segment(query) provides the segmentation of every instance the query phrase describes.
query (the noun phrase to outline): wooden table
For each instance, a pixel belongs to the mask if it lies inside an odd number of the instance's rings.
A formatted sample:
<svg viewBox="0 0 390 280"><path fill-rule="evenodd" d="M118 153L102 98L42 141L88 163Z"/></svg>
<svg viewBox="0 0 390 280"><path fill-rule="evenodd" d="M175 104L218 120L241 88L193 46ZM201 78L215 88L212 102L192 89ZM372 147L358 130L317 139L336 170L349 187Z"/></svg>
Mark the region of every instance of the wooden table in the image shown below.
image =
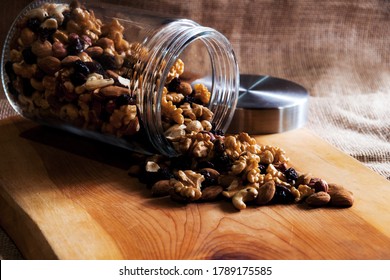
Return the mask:
<svg viewBox="0 0 390 280"><path fill-rule="evenodd" d="M365 167L357 161L314 136L306 128L279 134L255 137L259 143L271 144L284 148L291 159L291 164L299 170L309 172L330 182L342 184L355 194L355 203L352 208L345 209L325 208L312 209L302 205L277 205L248 208L238 212L228 201L182 205L173 202L168 198L152 198L147 187L126 174L130 160L130 152L60 131L39 126L18 116L0 121L0 221L26 258L35 259L356 259L390 259L390 182Z"/></svg>

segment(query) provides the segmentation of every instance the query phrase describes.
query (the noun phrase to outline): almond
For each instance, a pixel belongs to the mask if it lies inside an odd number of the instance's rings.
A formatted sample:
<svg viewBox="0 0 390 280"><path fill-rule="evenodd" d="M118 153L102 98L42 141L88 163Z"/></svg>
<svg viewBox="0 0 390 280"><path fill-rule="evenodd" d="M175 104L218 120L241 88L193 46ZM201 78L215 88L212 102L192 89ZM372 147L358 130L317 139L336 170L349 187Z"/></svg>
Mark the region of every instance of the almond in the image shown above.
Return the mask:
<svg viewBox="0 0 390 280"><path fill-rule="evenodd" d="M92 47L88 47L85 51L90 57L95 58L101 56L103 53L103 49L101 47L97 46L90 46Z"/></svg>
<svg viewBox="0 0 390 280"><path fill-rule="evenodd" d="M306 198L306 203L311 206L316 207L320 207L325 205L328 204L331 198L329 194L323 191L321 191L319 192L313 193L313 194Z"/></svg>
<svg viewBox="0 0 390 280"><path fill-rule="evenodd" d="M263 205L269 203L272 199L275 193L275 182L273 181L269 181L262 185L261 185L259 189L258 190L258 194L255 200L255 203L258 205Z"/></svg>
<svg viewBox="0 0 390 280"><path fill-rule="evenodd" d="M213 201L217 199L221 194L223 190L223 187L219 185L213 185L207 187L202 190L202 195L200 199L202 201Z"/></svg>
<svg viewBox="0 0 390 280"><path fill-rule="evenodd" d="M129 89L123 87L115 86L107 86L100 89L100 93L107 97L117 97L124 94L129 94Z"/></svg>
<svg viewBox="0 0 390 280"><path fill-rule="evenodd" d="M47 40L43 42L40 40L36 40L36 41L32 43L31 48L32 46L32 51L37 57L41 57L51 56L52 54L52 44Z"/></svg>
<svg viewBox="0 0 390 280"><path fill-rule="evenodd" d="M54 75L61 67L61 62L58 58L51 56L46 56L48 57L40 58L37 63L37 64L39 68L49 75Z"/></svg>
<svg viewBox="0 0 390 280"><path fill-rule="evenodd" d="M151 189L152 195L157 197L166 196L170 194L170 189L172 189L171 185L170 184L170 180L162 180L158 181L154 184L153 185Z"/></svg>
<svg viewBox="0 0 390 280"><path fill-rule="evenodd" d="M354 202L354 198L352 194L352 193L345 189L337 189L339 190L334 190L330 192L329 193L331 198L330 200L330 204L331 206L340 207L350 207L352 206Z"/></svg>

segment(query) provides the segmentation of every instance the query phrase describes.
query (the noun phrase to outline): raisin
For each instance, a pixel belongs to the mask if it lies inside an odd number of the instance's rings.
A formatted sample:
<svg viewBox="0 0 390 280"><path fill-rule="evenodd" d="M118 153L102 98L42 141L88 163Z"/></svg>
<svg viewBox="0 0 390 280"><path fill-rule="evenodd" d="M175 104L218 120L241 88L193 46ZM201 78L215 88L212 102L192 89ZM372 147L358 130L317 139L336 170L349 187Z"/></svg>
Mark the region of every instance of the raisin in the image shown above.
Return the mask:
<svg viewBox="0 0 390 280"><path fill-rule="evenodd" d="M276 185L275 188L275 192L272 202L278 204L285 204L292 203L294 200L295 199L293 195L289 189L284 186L280 185Z"/></svg>
<svg viewBox="0 0 390 280"><path fill-rule="evenodd" d="M32 65L30 64L35 64L37 61L37 56L32 52L32 48L30 47L28 47L24 49L23 48L22 55L25 62L26 63Z"/></svg>
<svg viewBox="0 0 390 280"><path fill-rule="evenodd" d="M216 124L214 122L212 125L212 129L209 131L215 135L220 136L224 136L224 133L222 129L215 129Z"/></svg>
<svg viewBox="0 0 390 280"><path fill-rule="evenodd" d="M117 68L116 65L115 57L111 55L107 54L104 54L97 58L98 62L102 65L104 69L113 70Z"/></svg>
<svg viewBox="0 0 390 280"><path fill-rule="evenodd" d="M291 167L292 168L288 168L284 173L284 176L285 174L287 180L291 182L292 181L296 181L298 179L298 175L295 169Z"/></svg>
<svg viewBox="0 0 390 280"><path fill-rule="evenodd" d="M30 82L30 79L23 78L22 81L22 91L24 95L28 97L32 96L32 94L33 94L35 90L32 86Z"/></svg>
<svg viewBox="0 0 390 280"><path fill-rule="evenodd" d="M13 63L11 61L7 61L5 64L5 70L8 76L9 80L11 80L11 81L16 79L17 77L17 76L13 69Z"/></svg>
<svg viewBox="0 0 390 280"><path fill-rule="evenodd" d="M11 82L8 82L7 85L9 91L13 96L17 97L19 94L19 93L15 88Z"/></svg>
<svg viewBox="0 0 390 280"><path fill-rule="evenodd" d="M54 28L40 28L38 29L39 39L43 42L49 40L50 42L54 41L52 40L52 36L56 31L56 29Z"/></svg>
<svg viewBox="0 0 390 280"><path fill-rule="evenodd" d="M219 171L223 171L221 172L227 171L231 168L232 164L232 162L228 155L224 154L221 154L223 155L216 156L213 161L212 161L214 165L216 170Z"/></svg>
<svg viewBox="0 0 390 280"><path fill-rule="evenodd" d="M191 104L193 103L201 105L203 105L203 103L198 99L192 96L188 95L186 96L185 96L182 102L183 103L187 103Z"/></svg>
<svg viewBox="0 0 390 280"><path fill-rule="evenodd" d="M218 183L216 179L212 177L210 173L206 170L201 170L199 173L203 175L205 179L202 183L202 187L205 187L217 184Z"/></svg>
<svg viewBox="0 0 390 280"><path fill-rule="evenodd" d="M192 161L191 157L183 155L181 156L172 158L171 161L171 166L173 169L178 168L176 169L187 170L191 169Z"/></svg>
<svg viewBox="0 0 390 280"><path fill-rule="evenodd" d="M69 43L67 49L68 53L71 55L76 55L83 51L84 49L84 44L82 40L77 36L72 35L74 36L69 36Z"/></svg>
<svg viewBox="0 0 390 280"><path fill-rule="evenodd" d="M169 179L174 178L174 177L173 173L168 169L170 168L163 167L161 168L157 171L157 179L160 180L165 180Z"/></svg>
<svg viewBox="0 0 390 280"><path fill-rule="evenodd" d="M163 180L174 178L174 175L170 171L168 168L161 168L156 172L149 172L145 170L144 171L140 176L139 179L141 182L149 186L150 187L155 183L158 181Z"/></svg>
<svg viewBox="0 0 390 280"><path fill-rule="evenodd" d="M181 83L180 78L176 77L175 78L174 77L170 83L169 83L167 88L169 92L176 92L178 87L180 84Z"/></svg>
<svg viewBox="0 0 390 280"><path fill-rule="evenodd" d="M73 67L74 67L75 72L77 72L83 74L85 76L86 76L91 73L90 72L90 71L88 67L84 62L80 60L76 60L74 63Z"/></svg>
<svg viewBox="0 0 390 280"><path fill-rule="evenodd" d="M258 167L260 171L260 174L266 174L266 171L268 167L268 165L260 163L259 162Z"/></svg>
<svg viewBox="0 0 390 280"><path fill-rule="evenodd" d="M213 163L209 161L202 161L197 164L197 169L209 168L213 168L214 169L215 167Z"/></svg>
<svg viewBox="0 0 390 280"><path fill-rule="evenodd" d="M87 76L83 74L78 72L74 72L70 77L70 79L73 84L73 85L78 86L79 86L85 83L87 78Z"/></svg>
<svg viewBox="0 0 390 280"><path fill-rule="evenodd" d="M217 139L214 143L214 150L217 155L220 155L224 153L225 151L225 146L223 142L219 139Z"/></svg>
<svg viewBox="0 0 390 280"><path fill-rule="evenodd" d="M68 11L65 11L62 13L64 17L64 18L61 25L63 27L66 29L66 26L69 21L71 16L71 12L67 10Z"/></svg>
<svg viewBox="0 0 390 280"><path fill-rule="evenodd" d="M122 94L124 95L120 95L115 101L116 107L118 108L123 105L129 105L127 104L134 105L135 105L135 98L127 94Z"/></svg>
<svg viewBox="0 0 390 280"><path fill-rule="evenodd" d="M39 19L35 18L31 18L27 20L26 26L31 30L36 33L37 33L40 28L41 22L40 23Z"/></svg>
<svg viewBox="0 0 390 280"><path fill-rule="evenodd" d="M92 73L96 73L101 75L105 78L107 78L107 75L102 65L96 61L91 61L93 62L85 62L85 64L88 68L91 74Z"/></svg>

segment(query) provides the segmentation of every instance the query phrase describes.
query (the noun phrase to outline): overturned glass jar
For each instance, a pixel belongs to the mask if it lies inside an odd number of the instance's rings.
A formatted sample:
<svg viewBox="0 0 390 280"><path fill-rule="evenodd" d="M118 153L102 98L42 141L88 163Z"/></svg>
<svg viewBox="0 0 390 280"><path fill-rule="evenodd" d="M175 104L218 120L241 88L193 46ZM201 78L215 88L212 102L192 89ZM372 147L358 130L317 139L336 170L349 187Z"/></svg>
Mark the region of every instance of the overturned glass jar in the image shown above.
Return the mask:
<svg viewBox="0 0 390 280"><path fill-rule="evenodd" d="M186 150L186 136L194 133L226 130L233 116L238 96L239 70L232 46L222 34L211 28L204 27L190 20L169 18L123 6L109 4L102 1L89 1L82 5L77 1L34 1L22 11L11 27L4 44L1 65L1 75L5 93L13 108L24 117L46 125L57 127L85 136L143 153L158 153L169 156L175 156ZM202 82L206 76L209 81L207 87Z"/></svg>

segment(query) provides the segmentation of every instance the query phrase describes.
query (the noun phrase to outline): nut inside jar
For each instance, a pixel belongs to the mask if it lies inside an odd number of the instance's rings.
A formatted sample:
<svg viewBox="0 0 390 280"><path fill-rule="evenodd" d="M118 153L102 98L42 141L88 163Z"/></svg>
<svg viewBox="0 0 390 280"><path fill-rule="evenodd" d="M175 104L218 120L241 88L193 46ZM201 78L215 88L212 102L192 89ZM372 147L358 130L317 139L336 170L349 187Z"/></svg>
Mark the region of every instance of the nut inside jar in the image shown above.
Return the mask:
<svg viewBox="0 0 390 280"><path fill-rule="evenodd" d="M202 130L208 131L212 129L213 112L208 107L211 96L211 91L202 84L190 84L183 60L179 58L164 72L167 62L163 59L151 58L151 52L146 45L125 36L133 32L126 29L119 19L114 17L110 18L97 16L94 9L88 9L75 0L68 4L44 3L28 11L16 24L10 40L8 54L4 67L8 77L8 89L10 102L17 111L26 117L42 123L71 130L77 133L100 139L103 134L106 141L142 152L155 151L148 143L148 136L143 128L146 124L141 115L145 110L142 103L144 95L152 95L156 98L159 85L164 81L161 95L157 103L159 120L163 134L179 154L187 145L179 136ZM142 89L145 78L145 68L154 63L159 66L153 70L153 90L149 93ZM187 53L194 54L187 50L182 56L188 58ZM200 59L195 65L205 64ZM165 73L164 79L160 77Z"/></svg>

